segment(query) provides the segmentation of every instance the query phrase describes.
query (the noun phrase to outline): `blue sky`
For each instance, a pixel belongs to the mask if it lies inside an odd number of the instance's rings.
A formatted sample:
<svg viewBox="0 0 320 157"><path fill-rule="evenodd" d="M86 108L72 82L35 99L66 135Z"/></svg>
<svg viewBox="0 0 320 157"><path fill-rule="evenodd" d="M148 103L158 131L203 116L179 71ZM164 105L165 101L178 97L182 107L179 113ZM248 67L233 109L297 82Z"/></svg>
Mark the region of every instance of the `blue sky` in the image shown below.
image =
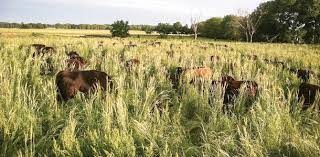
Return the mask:
<svg viewBox="0 0 320 157"><path fill-rule="evenodd" d="M0 21L9 22L30 22L53 23L73 23L77 24L82 23L95 24L109 24L116 20L121 19L128 20L130 24L156 24L160 22L171 22L180 21L183 23L190 23L190 19L193 14L203 19L215 16L223 16L229 14L233 14L237 13L238 9L244 9L250 11L257 7L260 3L266 0L0 0Z"/></svg>

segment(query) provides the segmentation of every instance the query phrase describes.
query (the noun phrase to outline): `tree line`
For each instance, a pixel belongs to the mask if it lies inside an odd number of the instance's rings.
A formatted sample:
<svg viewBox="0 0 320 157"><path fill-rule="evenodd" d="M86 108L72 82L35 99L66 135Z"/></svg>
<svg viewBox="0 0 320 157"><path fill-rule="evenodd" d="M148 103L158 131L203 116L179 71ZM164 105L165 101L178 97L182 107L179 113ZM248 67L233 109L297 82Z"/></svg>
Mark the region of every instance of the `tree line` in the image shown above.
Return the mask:
<svg viewBox="0 0 320 157"><path fill-rule="evenodd" d="M32 29L43 29L47 28L66 29L84 29L103 30L111 30L112 26L109 24L71 24L67 23L63 24L62 23L52 24L32 23L16 23L0 22L0 28L13 28ZM153 29L154 29L155 26L145 25L130 25L130 29L135 30L142 30L142 32L144 28L149 27Z"/></svg>
<svg viewBox="0 0 320 157"><path fill-rule="evenodd" d="M176 22L172 24L166 23L160 23L156 26L148 25L129 25L128 22L122 21L116 21L113 25L83 24L52 24L30 23L26 24L22 23L10 23L0 22L0 27L7 28L36 28L40 29L47 28L74 29L84 29L117 30L114 32L123 32L123 34L118 36L128 36L128 29L145 31L148 35L153 32L157 32L161 35L176 34L194 34L196 40L197 36L217 39L241 41L254 42L268 42L313 43L320 43L320 0L273 0L262 3L251 13L244 11L240 11L235 15L227 15L223 17L213 17L204 21L200 22L191 18L191 26L183 25L179 22ZM121 30L122 28L126 30Z"/></svg>
<svg viewBox="0 0 320 157"><path fill-rule="evenodd" d="M32 29L43 29L47 28L66 29L89 29L100 30L111 29L111 25L107 24L69 24L70 23L63 24L59 23L55 24L51 24L33 23L16 23L0 22L0 28L13 28Z"/></svg>
<svg viewBox="0 0 320 157"><path fill-rule="evenodd" d="M320 43L320 0L275 0L266 2L260 4L251 14L244 11L239 11L237 15L228 15L222 18L218 17L214 17L199 23L199 35L205 37L218 39L237 40L252 42L269 42L304 43Z"/></svg>
<svg viewBox="0 0 320 157"><path fill-rule="evenodd" d="M104 30L111 30L113 24L107 24L102 25L96 24L59 24L61 23L53 24L32 23L14 23L0 22L0 28L11 28L32 29L43 29L47 28L66 29L83 29ZM191 28L190 30L188 26L188 25L183 26L180 22L177 22L173 24L172 25L168 23L160 23L156 26L148 25L130 25L126 22L127 27L131 30L137 30L144 31L148 34L150 34L153 32L157 32L161 34L192 34ZM121 20L120 21L116 21L114 24L120 22ZM119 26L119 23L118 25L116 24L115 27ZM125 23L120 23L123 24Z"/></svg>

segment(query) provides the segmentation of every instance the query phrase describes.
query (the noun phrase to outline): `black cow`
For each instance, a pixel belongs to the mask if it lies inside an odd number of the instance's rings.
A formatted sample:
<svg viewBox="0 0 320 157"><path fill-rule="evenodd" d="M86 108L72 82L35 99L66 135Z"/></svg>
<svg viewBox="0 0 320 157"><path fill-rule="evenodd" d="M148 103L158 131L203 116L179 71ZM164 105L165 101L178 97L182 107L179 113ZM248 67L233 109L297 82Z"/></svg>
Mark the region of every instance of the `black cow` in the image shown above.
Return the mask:
<svg viewBox="0 0 320 157"><path fill-rule="evenodd" d="M303 101L303 105L302 109L305 110L311 107L311 105L315 102L316 96L316 94L320 92L320 86L306 83L302 83L299 88L298 96L300 100L305 100Z"/></svg>

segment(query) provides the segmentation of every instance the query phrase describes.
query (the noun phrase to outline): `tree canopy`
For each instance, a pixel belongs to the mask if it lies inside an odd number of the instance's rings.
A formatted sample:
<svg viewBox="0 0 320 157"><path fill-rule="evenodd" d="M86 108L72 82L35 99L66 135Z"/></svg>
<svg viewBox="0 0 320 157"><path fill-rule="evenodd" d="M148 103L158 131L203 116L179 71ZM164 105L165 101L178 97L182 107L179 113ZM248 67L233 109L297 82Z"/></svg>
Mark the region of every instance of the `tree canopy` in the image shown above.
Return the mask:
<svg viewBox="0 0 320 157"><path fill-rule="evenodd" d="M122 38L130 36L129 35L129 27L130 29L128 22L129 21L126 21L120 20L115 22L110 26L112 26L111 33L113 37L122 37Z"/></svg>

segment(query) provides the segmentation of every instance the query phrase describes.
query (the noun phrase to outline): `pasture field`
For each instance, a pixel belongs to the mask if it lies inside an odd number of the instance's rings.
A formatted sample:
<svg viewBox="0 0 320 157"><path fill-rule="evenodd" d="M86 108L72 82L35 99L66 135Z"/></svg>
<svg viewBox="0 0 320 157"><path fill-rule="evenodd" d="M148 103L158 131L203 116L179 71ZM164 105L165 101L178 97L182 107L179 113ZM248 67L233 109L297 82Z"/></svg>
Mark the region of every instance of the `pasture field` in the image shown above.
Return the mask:
<svg viewBox="0 0 320 157"><path fill-rule="evenodd" d="M0 153L4 156L166 156L315 156L320 156L320 117L318 112L313 110L301 111L301 103L297 98L297 90L302 81L286 69L265 63L263 59L277 59L283 61L290 67L309 69L315 72L308 82L320 85L320 46L316 45L268 44L251 44L236 42L221 42L210 40L139 38L86 38L54 35L36 30L15 30L1 29L0 42ZM95 69L103 71L111 75L115 82L117 91L103 96L101 91L87 98L79 93L75 99L62 104L56 101L55 74L65 69L66 49L78 51L89 63L86 69ZM218 88L213 90L213 95L209 93L209 83L204 83L201 90L188 83L183 83L179 90L174 90L168 77L169 70L176 66L189 67L207 66L213 70L212 80L219 80L222 73L232 76L238 80L255 80L259 86L259 95L247 111L245 97L242 93L236 100L232 113L226 115L222 111L222 91ZM30 44L39 43L55 47L57 52L52 59L54 69L53 73L46 75L39 75L44 69L40 58L33 60ZM139 59L141 63L130 73L125 70L119 57L123 53L126 60L134 58ZM218 55L221 59L213 64L210 60L211 55ZM161 41L161 46L154 46L147 44L156 41ZM137 47L123 49L129 43L137 44ZM258 60L251 60L246 55L258 55ZM66 34L61 30L52 30L53 34ZM45 34L40 36L33 36L29 32L35 32ZM167 55L168 50L174 52L173 58ZM98 46L98 41L104 41L103 46ZM87 34L78 31L77 34ZM231 62L235 67L230 67ZM11 35L6 34L9 30ZM207 102L210 97L211 103Z"/></svg>
<svg viewBox="0 0 320 157"><path fill-rule="evenodd" d="M30 35L37 36L49 35L54 36L71 36L76 37L88 35L95 36L111 36L110 30L91 30L71 29L53 29L55 28L49 29L51 28L45 29L18 29L9 28L11 29L5 28L0 28L0 32L2 36L26 36ZM131 30L128 32L132 35L146 35L145 31ZM155 35L156 35L156 33L152 34Z"/></svg>

